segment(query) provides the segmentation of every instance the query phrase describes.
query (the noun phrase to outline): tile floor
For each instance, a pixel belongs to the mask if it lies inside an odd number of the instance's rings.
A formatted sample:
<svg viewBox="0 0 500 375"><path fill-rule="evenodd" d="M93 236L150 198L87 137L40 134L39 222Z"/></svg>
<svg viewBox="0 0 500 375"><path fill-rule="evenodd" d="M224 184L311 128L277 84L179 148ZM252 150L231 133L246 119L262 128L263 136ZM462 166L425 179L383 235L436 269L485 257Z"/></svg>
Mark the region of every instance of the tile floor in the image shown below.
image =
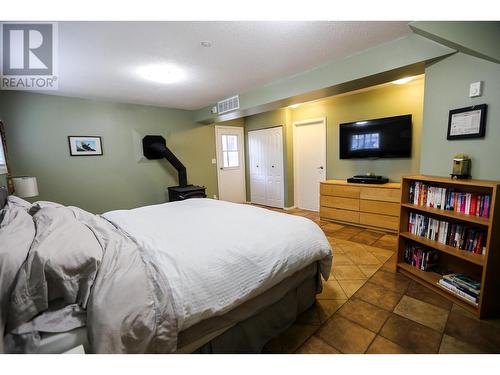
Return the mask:
<svg viewBox="0 0 500 375"><path fill-rule="evenodd" d="M317 296L316 304L300 316L294 324L280 336L267 343L264 349L264 353L322 353L329 354L352 353L386 354L411 353L500 353L500 320L479 320L457 305L404 276L396 272L395 252L398 240L395 235L327 222L320 220L318 213L295 209L284 212L307 217L319 224L328 238L335 254L330 279L324 283L323 292Z"/></svg>

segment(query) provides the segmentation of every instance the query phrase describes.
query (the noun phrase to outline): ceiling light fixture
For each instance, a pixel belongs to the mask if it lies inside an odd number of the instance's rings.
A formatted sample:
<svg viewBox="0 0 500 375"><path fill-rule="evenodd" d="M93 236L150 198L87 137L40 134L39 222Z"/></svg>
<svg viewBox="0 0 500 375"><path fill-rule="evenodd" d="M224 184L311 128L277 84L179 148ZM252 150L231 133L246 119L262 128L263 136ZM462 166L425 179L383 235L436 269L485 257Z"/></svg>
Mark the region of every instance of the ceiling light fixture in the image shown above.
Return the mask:
<svg viewBox="0 0 500 375"><path fill-rule="evenodd" d="M171 84L183 81L186 77L185 71L174 64L168 63L163 64L152 64L143 66L137 69L138 75L143 78L150 81L163 84Z"/></svg>
<svg viewBox="0 0 500 375"><path fill-rule="evenodd" d="M407 83L413 80L414 77L404 77L406 78L399 79L391 82L391 83L399 85L402 85Z"/></svg>

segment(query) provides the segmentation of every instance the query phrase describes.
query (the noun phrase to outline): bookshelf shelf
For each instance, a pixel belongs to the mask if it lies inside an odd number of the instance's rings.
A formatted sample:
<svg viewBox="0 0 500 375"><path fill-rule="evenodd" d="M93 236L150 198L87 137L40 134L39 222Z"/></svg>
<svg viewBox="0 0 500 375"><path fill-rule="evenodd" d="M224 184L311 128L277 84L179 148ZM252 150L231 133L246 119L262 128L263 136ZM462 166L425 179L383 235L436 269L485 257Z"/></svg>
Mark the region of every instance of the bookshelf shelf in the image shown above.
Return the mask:
<svg viewBox="0 0 500 375"><path fill-rule="evenodd" d="M411 240L419 243L428 247L431 247L437 250L454 256L467 261L471 262L480 266L484 266L485 257L484 255L476 254L455 248L427 238L409 233L410 232L401 232L400 236Z"/></svg>
<svg viewBox="0 0 500 375"><path fill-rule="evenodd" d="M398 268L405 274L411 278L435 291L470 311L476 314L478 313L478 306L475 304L457 295L451 293L446 289L440 286L438 282L442 276L434 272L428 272L422 271L410 265L403 262L398 264Z"/></svg>
<svg viewBox="0 0 500 375"><path fill-rule="evenodd" d="M481 318L494 316L500 313L500 300L498 296L500 292L500 181L466 180L455 180L450 178L419 175L403 177L401 187L401 201L398 249L398 271L433 290L472 312ZM428 238L410 233L409 228L409 219L411 212L439 220L457 222L466 227L483 229L486 233L486 255L477 254L456 248ZM451 211L417 205L410 203L410 192L412 185L416 180L430 186L440 187L466 193L473 193L489 195L490 199L489 218L480 217ZM423 271L404 262L406 245L411 242L419 244L442 253L436 270L445 273L460 273L479 281L481 285L478 304L473 303L441 286L437 283L443 276L436 272Z"/></svg>
<svg viewBox="0 0 500 375"><path fill-rule="evenodd" d="M476 216L459 213L452 211L426 207L421 206L409 203L402 203L402 207L413 210L441 216L456 220L476 224L474 225L489 226L490 221L489 218L485 218Z"/></svg>

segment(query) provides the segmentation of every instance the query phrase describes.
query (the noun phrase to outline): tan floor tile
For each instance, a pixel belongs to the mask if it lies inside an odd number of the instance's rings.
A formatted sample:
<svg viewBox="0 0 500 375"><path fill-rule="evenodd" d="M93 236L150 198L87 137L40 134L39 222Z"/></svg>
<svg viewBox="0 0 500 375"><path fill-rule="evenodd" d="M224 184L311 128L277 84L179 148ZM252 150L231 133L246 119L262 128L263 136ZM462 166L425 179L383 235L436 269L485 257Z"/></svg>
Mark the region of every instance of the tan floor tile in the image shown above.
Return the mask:
<svg viewBox="0 0 500 375"><path fill-rule="evenodd" d="M354 297L348 301L338 312L338 314L376 333L379 331L391 313Z"/></svg>
<svg viewBox="0 0 500 375"><path fill-rule="evenodd" d="M299 354L340 354L340 352L316 336L312 336L294 353Z"/></svg>
<svg viewBox="0 0 500 375"><path fill-rule="evenodd" d="M464 314L458 313L452 310L449 315L445 330L445 334L476 347L485 352L500 354L500 328L491 325L491 324L468 317Z"/></svg>
<svg viewBox="0 0 500 375"><path fill-rule="evenodd" d="M485 353L480 349L459 340L451 336L444 334L439 351L440 354L480 354Z"/></svg>
<svg viewBox="0 0 500 375"><path fill-rule="evenodd" d="M319 338L343 353L364 353L376 335L372 332L348 320L337 314L336 314L320 328L316 334Z"/></svg>
<svg viewBox="0 0 500 375"><path fill-rule="evenodd" d="M328 281L323 283L323 290L320 294L315 297L318 299L327 299L344 300L348 299L345 293L338 282L338 281L334 280L330 280Z"/></svg>
<svg viewBox="0 0 500 375"><path fill-rule="evenodd" d="M352 261L347 255L343 254L336 254L334 251L333 263L331 264L340 265L352 265L353 263Z"/></svg>
<svg viewBox="0 0 500 375"><path fill-rule="evenodd" d="M329 233L327 235L335 236L334 232L343 228L344 228L344 225L339 224L335 223L327 223L321 227L325 233Z"/></svg>
<svg viewBox="0 0 500 375"><path fill-rule="evenodd" d="M452 302L438 294L434 292L430 289L414 281L412 281L406 292L406 295L413 298L426 302L449 311L453 304Z"/></svg>
<svg viewBox="0 0 500 375"><path fill-rule="evenodd" d="M379 270L370 278L370 282L380 285L389 290L397 292L403 294L407 289L411 281L412 280L403 275L398 273L393 273L387 272L383 270Z"/></svg>
<svg viewBox="0 0 500 375"><path fill-rule="evenodd" d="M378 266L382 265L382 261L380 261L377 257L366 251L361 252L359 251L352 251L350 252L346 252L346 254L351 260L354 264L359 265L378 265Z"/></svg>
<svg viewBox="0 0 500 375"><path fill-rule="evenodd" d="M318 328L317 326L309 325L300 325L294 324L280 335L272 339L267 343L266 343L264 351L269 353L282 354L289 354L295 352Z"/></svg>
<svg viewBox="0 0 500 375"><path fill-rule="evenodd" d="M321 300L316 300L316 306L318 315L322 324L328 320L333 314L347 302L347 299L336 299L338 300L330 299L325 299Z"/></svg>
<svg viewBox="0 0 500 375"><path fill-rule="evenodd" d="M368 230L363 230L363 231L357 234L350 238L351 239L349 240L354 242L368 245L372 245L374 243L384 235L384 233L383 232L379 232Z"/></svg>
<svg viewBox="0 0 500 375"><path fill-rule="evenodd" d="M397 255L395 254L385 262L381 269L391 273L396 273L397 271Z"/></svg>
<svg viewBox="0 0 500 375"><path fill-rule="evenodd" d="M368 354L411 354L412 352L393 342L381 336L377 336L370 346L366 352Z"/></svg>
<svg viewBox="0 0 500 375"><path fill-rule="evenodd" d="M440 345L442 336L440 333L433 330L420 324L394 314L392 314L387 321L381 330L380 335L407 349L417 353L437 353Z"/></svg>
<svg viewBox="0 0 500 375"><path fill-rule="evenodd" d="M388 259L393 255L395 254L395 251L379 248L372 246L366 246L365 244L365 249L372 254L376 256L379 256L384 262Z"/></svg>
<svg viewBox="0 0 500 375"><path fill-rule="evenodd" d="M342 248L344 252L366 252L364 245L360 244L350 241L336 238L335 240L336 244Z"/></svg>
<svg viewBox="0 0 500 375"><path fill-rule="evenodd" d="M382 265L358 265L358 267L363 273L367 277L371 277L381 266Z"/></svg>
<svg viewBox="0 0 500 375"><path fill-rule="evenodd" d="M365 284L366 280L338 280L339 283L342 288L346 294L349 298L356 293L357 290Z"/></svg>
<svg viewBox="0 0 500 375"><path fill-rule="evenodd" d="M373 244L373 246L390 250L396 251L397 247L397 235L390 234L386 234L383 236Z"/></svg>
<svg viewBox="0 0 500 375"><path fill-rule="evenodd" d="M332 268L332 275L338 280L343 280L362 279L366 279L366 277L355 264L349 265L336 265L334 264Z"/></svg>
<svg viewBox="0 0 500 375"><path fill-rule="evenodd" d="M359 298L363 300L388 311L392 311L398 303L402 296L402 294L398 293L388 290L384 287L377 284L372 283L369 281L355 293L354 297Z"/></svg>
<svg viewBox="0 0 500 375"><path fill-rule="evenodd" d="M364 230L361 228L356 227L352 226L347 226L347 225L342 228L334 232L333 234L336 238L343 239L347 240Z"/></svg>
<svg viewBox="0 0 500 375"><path fill-rule="evenodd" d="M421 324L440 332L444 331L448 316L449 311L441 308L405 295L394 309L394 313Z"/></svg>

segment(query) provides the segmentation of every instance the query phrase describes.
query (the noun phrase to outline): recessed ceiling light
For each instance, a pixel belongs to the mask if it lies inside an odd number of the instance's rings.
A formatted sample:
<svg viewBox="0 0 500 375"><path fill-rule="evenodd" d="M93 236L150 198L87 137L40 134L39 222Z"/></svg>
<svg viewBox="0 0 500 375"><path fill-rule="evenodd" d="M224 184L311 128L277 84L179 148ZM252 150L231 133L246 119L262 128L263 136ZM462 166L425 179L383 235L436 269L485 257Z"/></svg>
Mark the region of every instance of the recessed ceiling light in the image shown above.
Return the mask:
<svg viewBox="0 0 500 375"><path fill-rule="evenodd" d="M174 64L168 63L163 64L152 64L143 66L137 69L138 75L147 80L163 84L170 84L179 82L184 80L186 77L185 71Z"/></svg>
<svg viewBox="0 0 500 375"><path fill-rule="evenodd" d="M413 77L404 77L406 78L399 79L391 82L391 83L400 85L405 84L413 80Z"/></svg>
<svg viewBox="0 0 500 375"><path fill-rule="evenodd" d="M302 104L300 102L299 104L294 104L287 107L294 109L297 108Z"/></svg>
<svg viewBox="0 0 500 375"><path fill-rule="evenodd" d="M201 46L206 47L207 47L207 48L212 46L212 43L209 41L202 41L200 42Z"/></svg>

